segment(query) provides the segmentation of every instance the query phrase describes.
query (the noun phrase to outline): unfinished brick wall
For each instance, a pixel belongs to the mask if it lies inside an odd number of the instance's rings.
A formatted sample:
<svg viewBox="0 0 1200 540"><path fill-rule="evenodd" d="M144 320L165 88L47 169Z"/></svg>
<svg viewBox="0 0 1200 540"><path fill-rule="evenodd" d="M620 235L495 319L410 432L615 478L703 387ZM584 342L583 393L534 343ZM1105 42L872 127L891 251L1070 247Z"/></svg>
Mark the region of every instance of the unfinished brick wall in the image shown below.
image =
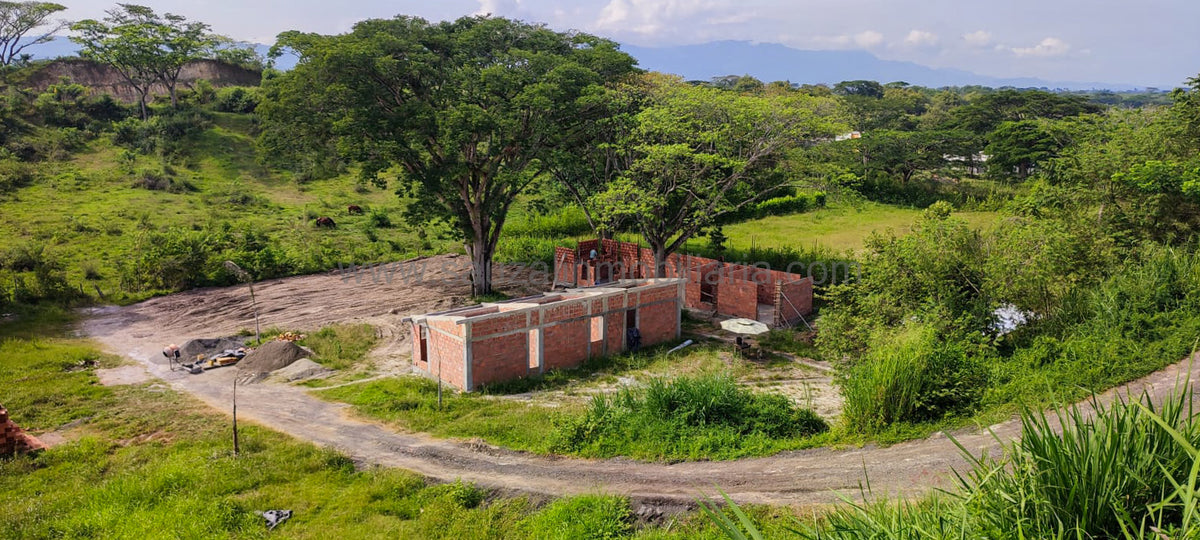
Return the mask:
<svg viewBox="0 0 1200 540"><path fill-rule="evenodd" d="M462 326L444 321L429 321L427 333L426 348L429 357L422 363L413 362L416 367L433 377L439 378L449 384L460 387L466 383L464 339ZM419 351L418 334L414 334L414 351ZM415 361L419 354L414 354Z"/></svg>
<svg viewBox="0 0 1200 540"><path fill-rule="evenodd" d="M38 452L46 448L44 444L36 438L26 433L10 420L7 409L0 406L0 456L6 456L18 453Z"/></svg>
<svg viewBox="0 0 1200 540"><path fill-rule="evenodd" d="M528 331L497 336L474 342L472 348L473 384L478 385L492 384L524 377L530 375L529 356Z"/></svg>
<svg viewBox="0 0 1200 540"><path fill-rule="evenodd" d="M717 312L735 317L754 319L758 318L757 305L758 286L754 282L728 278L719 283L719 293L717 299Z"/></svg>
<svg viewBox="0 0 1200 540"><path fill-rule="evenodd" d="M626 331L631 311L635 314L643 345L651 345L678 338L685 280L671 279L653 279L622 282L589 289L577 289L409 318L414 336L413 364L416 371L434 376L441 365L442 380L466 390L472 390L481 385L510 380L549 370L578 367L588 358L621 352L626 348ZM421 329L426 333L425 353L421 353Z"/></svg>
<svg viewBox="0 0 1200 540"><path fill-rule="evenodd" d="M665 268L667 278L687 278L683 302L688 308L719 313L725 315L758 319L758 304L770 306L774 319L771 323L790 323L800 319L792 312L799 311L804 315L811 312L812 300L811 279L807 288L802 286L790 287L788 297L796 309L787 308L786 319L780 305L779 286L796 282L800 275L778 270L717 261L708 258L677 254L667 256ZM596 284L596 270L587 261L593 248L598 250L597 265L605 265L612 270L612 280L653 278L654 259L652 250L631 243L609 240L580 242L574 250L563 247L556 248L555 274L560 285L569 284L588 286ZM745 294L744 282L754 284L754 293L751 297ZM582 266L573 261L585 260Z"/></svg>
<svg viewBox="0 0 1200 540"><path fill-rule="evenodd" d="M813 281L810 277L789 282L777 284L776 316L776 320L788 325L797 323L806 315L812 311L813 293Z"/></svg>

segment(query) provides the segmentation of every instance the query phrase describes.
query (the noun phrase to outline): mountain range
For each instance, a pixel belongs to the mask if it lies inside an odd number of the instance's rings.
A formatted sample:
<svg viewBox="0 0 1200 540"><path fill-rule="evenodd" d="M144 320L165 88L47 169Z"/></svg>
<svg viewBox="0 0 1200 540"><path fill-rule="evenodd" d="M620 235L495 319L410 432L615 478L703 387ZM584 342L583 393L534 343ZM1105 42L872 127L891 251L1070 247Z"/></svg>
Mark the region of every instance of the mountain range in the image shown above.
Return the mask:
<svg viewBox="0 0 1200 540"><path fill-rule="evenodd" d="M622 44L622 49L636 58L643 69L675 74L690 80L705 80L728 75L750 75L765 82L781 80L799 84L831 84L848 80L873 80L885 83L899 81L930 87L980 85L994 87L1040 88L1072 90L1103 89L1117 91L1127 91L1141 89L1133 85L1099 82L1051 81L1035 78L1002 78L983 75L960 69L930 67L911 62L880 59L867 51L802 50L771 43L753 43L745 41L718 41L695 45L660 47L644 47ZM48 43L28 49L39 59L76 55L79 48L63 36ZM276 68L286 70L295 65L296 57L285 55L276 61ZM265 55L269 45L252 44L259 53Z"/></svg>

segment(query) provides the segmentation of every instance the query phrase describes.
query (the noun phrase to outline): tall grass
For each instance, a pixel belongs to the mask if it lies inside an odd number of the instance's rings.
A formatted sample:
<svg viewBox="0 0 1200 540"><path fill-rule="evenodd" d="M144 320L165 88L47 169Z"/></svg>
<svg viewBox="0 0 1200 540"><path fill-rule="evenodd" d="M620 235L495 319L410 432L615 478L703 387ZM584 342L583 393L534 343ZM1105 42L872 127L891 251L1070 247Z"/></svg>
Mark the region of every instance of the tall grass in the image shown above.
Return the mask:
<svg viewBox="0 0 1200 540"><path fill-rule="evenodd" d="M799 407L781 394L757 393L741 387L728 375L715 374L673 379L653 379L643 388L625 388L613 394L594 396L586 412L580 416L563 418L554 432L552 450L588 456L626 455L645 459L666 459L729 458L752 454L779 442L808 437L828 430L827 424L811 410Z"/></svg>
<svg viewBox="0 0 1200 540"><path fill-rule="evenodd" d="M865 433L875 432L895 423L934 421L948 414L965 410L973 406L980 398L987 382L984 370L976 359L968 357L967 352L957 343L940 343L932 327L912 324L895 334L876 336L873 341L886 341L888 346L874 346L866 357L857 364L842 369L840 385L844 400L843 420L848 428Z"/></svg>
<svg viewBox="0 0 1200 540"><path fill-rule="evenodd" d="M593 231L583 211L578 206L566 206L556 211L541 215L526 213L505 226L504 233L498 245L495 260L499 262L514 263L530 263L541 262L552 268L554 261L554 247L571 244L570 238L589 234Z"/></svg>
<svg viewBox="0 0 1200 540"><path fill-rule="evenodd" d="M1193 501L1186 505L1176 498L1178 484L1186 484L1197 457L1184 443L1200 443L1200 428L1195 421L1190 392L1167 400L1157 410L1146 395L1138 402L1119 401L1107 406L1094 403L1095 417L1079 406L1050 413L1024 414L1022 418L1023 438L1011 446L1006 459L974 461L972 470L962 479L964 491L969 494L965 501L980 530L993 537L1033 536L1063 529L1072 536L1116 538L1133 531L1147 532L1149 526L1169 530L1178 526L1184 513L1195 510ZM1177 441L1172 431L1183 436L1184 441ZM1058 426L1067 426L1059 435Z"/></svg>
<svg viewBox="0 0 1200 540"><path fill-rule="evenodd" d="M314 361L334 369L345 369L361 362L378 341L375 327L368 324L336 324L324 327L306 337L301 343L314 351Z"/></svg>
<svg viewBox="0 0 1200 540"><path fill-rule="evenodd" d="M1200 536L1200 450L1200 431L1188 383L1157 406L1146 394L1137 399L1121 398L1106 406L1095 400L1088 406L1045 412L1024 411L1021 418L1023 438L1007 445L1002 458L980 458L960 445L971 466L960 478L959 490L909 502L870 501L848 501L815 520L795 521L791 535L807 539L1042 539L1137 538L1159 540ZM709 518L731 538L753 537L758 525L744 521L730 532L731 521L709 511Z"/></svg>

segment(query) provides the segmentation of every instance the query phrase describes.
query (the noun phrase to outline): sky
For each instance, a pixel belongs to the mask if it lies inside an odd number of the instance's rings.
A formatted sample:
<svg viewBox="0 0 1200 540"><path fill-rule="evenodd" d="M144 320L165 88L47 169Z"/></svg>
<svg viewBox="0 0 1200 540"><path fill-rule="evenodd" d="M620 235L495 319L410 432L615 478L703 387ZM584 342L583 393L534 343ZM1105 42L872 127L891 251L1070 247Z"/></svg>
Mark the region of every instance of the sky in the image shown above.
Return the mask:
<svg viewBox="0 0 1200 540"><path fill-rule="evenodd" d="M1035 77L1053 80L1093 81L1171 88L1200 73L1200 34L1195 27L1200 18L1200 0L839 0L587 0L574 2L547 0L344 0L127 0L209 23L216 32L241 40L270 45L277 34L289 29L330 34L346 32L358 20L411 14L435 21L475 14L489 14L543 23L558 30L580 30L638 46L684 45L726 40L778 43L801 49L865 50L883 59L910 61L933 67L952 67L995 77ZM89 0L57 0L68 6L67 19L99 18L115 3Z"/></svg>

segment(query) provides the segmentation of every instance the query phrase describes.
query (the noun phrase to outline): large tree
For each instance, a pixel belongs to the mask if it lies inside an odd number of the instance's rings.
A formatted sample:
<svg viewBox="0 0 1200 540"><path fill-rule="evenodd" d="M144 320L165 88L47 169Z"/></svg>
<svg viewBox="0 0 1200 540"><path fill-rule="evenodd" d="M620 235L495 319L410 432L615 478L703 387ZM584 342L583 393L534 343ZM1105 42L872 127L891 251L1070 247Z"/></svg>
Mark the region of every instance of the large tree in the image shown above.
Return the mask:
<svg viewBox="0 0 1200 540"><path fill-rule="evenodd" d="M140 6L119 3L117 8L109 10L104 20L86 19L76 23L70 27L77 34L70 38L81 46L80 56L112 66L138 95L139 108L142 119L147 119L149 115L146 102L152 85L159 80L164 53L161 30L151 9Z"/></svg>
<svg viewBox="0 0 1200 540"><path fill-rule="evenodd" d="M472 261L473 294L480 295L491 292L492 259L512 203L531 181L547 171L546 157L555 149L572 143L590 127L583 109L603 84L633 72L634 59L619 51L615 43L586 34L554 32L544 27L499 18L471 17L435 24L418 18L400 17L359 22L350 33L337 36L291 33L280 35L280 44L299 54L299 65L274 83L268 93L279 102L259 109L276 148L321 148L321 136L334 136L339 154L358 163L363 178L375 180L385 170L396 170L418 201L411 207L449 220L457 226ZM309 143L281 143L281 129L285 138L309 138Z"/></svg>
<svg viewBox="0 0 1200 540"><path fill-rule="evenodd" d="M627 169L597 196L598 205L610 219L623 219L633 223L654 251L657 276L666 275L665 260L701 229L725 214L779 193L790 183L778 166L784 151L805 141L834 135L842 128L834 113L839 110L833 100L799 94L767 96L741 95L708 87L692 86L666 76L652 75L645 108L636 115L636 125L623 143L634 155Z"/></svg>
<svg viewBox="0 0 1200 540"><path fill-rule="evenodd" d="M173 108L178 106L177 91L178 80L184 66L191 62L214 54L218 45L224 43L224 39L211 33L209 24L195 21L189 21L184 17L169 13L159 16L150 12L156 23L161 39L163 56L158 65L158 78L167 87Z"/></svg>
<svg viewBox="0 0 1200 540"><path fill-rule="evenodd" d="M54 35L67 27L68 22L52 20L51 16L66 9L63 5L47 2L18 2L0 1L0 66L9 66L25 57L22 51L30 46L46 43L53 39ZM34 30L38 30L37 34L27 38Z"/></svg>
<svg viewBox="0 0 1200 540"><path fill-rule="evenodd" d="M209 26L205 23L190 21L181 16L168 13L160 15L151 8L133 4L118 4L117 8L109 10L103 20L91 19L80 21L70 27L77 33L71 39L82 46L81 56L106 64L116 69L130 86L138 93L142 119L149 117L146 102L152 86L158 81L167 88L173 107L178 105L176 89L179 77L184 66L190 62L214 54L215 49L227 40L209 33Z"/></svg>

